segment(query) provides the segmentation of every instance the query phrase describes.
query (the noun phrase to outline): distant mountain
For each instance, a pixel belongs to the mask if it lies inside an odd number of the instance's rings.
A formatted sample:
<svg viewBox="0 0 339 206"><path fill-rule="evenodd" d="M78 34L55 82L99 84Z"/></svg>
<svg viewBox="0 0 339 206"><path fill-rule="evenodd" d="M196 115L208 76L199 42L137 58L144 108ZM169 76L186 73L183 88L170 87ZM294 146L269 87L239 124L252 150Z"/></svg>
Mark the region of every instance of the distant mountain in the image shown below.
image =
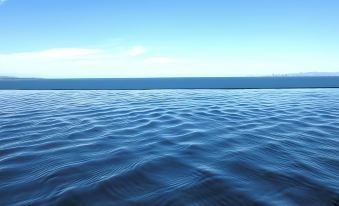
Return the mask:
<svg viewBox="0 0 339 206"><path fill-rule="evenodd" d="M16 77L3 76L0 76L0 79L11 79Z"/></svg>
<svg viewBox="0 0 339 206"><path fill-rule="evenodd" d="M14 79L12 80L17 79L41 79L39 78L25 78L19 77L5 76L0 76L0 80L10 80Z"/></svg>
<svg viewBox="0 0 339 206"><path fill-rule="evenodd" d="M308 77L325 76L339 76L339 72L306 72L304 73L292 73L288 74L272 75L274 76L278 76L278 77L280 76L285 77L283 76L290 77Z"/></svg>
<svg viewBox="0 0 339 206"><path fill-rule="evenodd" d="M296 73L278 74L274 74L266 76L256 76L259 77L322 77L339 76L339 72L306 72L302 73ZM5 76L0 76L0 80L6 80L25 79L45 79L43 78L27 77L23 77ZM75 79L83 79L81 78L72 78ZM250 77L257 77L255 76L247 76ZM56 78L59 79L64 79L62 78ZM90 78L84 78L87 79L92 79ZM202 78L204 77L200 77L198 78ZM196 77L191 77L194 78ZM67 79L69 78L64 78ZM240 75L239 77L241 77ZM246 77L245 75L244 77ZM96 77L95 79L97 79ZM143 79L142 77L141 79Z"/></svg>

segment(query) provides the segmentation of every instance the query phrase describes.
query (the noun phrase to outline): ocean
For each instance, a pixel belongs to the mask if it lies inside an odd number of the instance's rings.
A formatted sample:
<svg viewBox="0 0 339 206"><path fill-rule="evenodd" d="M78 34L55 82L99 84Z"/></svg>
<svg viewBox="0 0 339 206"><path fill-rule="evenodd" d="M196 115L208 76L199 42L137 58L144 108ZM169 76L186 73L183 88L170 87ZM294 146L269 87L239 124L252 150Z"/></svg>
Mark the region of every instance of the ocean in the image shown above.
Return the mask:
<svg viewBox="0 0 339 206"><path fill-rule="evenodd" d="M266 206L299 205L339 206L339 89L326 89L294 89L188 90L165 90L57 91L34 91L0 90L0 205L120 205L207 205L262 205Z"/></svg>
<svg viewBox="0 0 339 206"><path fill-rule="evenodd" d="M285 77L193 77L189 78L185 77L177 78L97 78L99 79L92 78L88 79L84 78L76 79L34 79L6 78L0 79L0 90L8 89L13 90L136 90L159 89L270 89L293 88L339 88L339 76L306 76L298 77L294 76L290 77Z"/></svg>

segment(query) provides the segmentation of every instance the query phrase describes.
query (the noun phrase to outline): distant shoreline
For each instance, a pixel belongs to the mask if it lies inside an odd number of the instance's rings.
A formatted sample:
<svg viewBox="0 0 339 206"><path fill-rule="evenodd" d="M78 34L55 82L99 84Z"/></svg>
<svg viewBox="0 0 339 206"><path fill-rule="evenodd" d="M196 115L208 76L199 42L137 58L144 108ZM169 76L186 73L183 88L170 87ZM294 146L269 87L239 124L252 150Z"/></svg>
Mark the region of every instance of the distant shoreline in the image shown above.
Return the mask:
<svg viewBox="0 0 339 206"><path fill-rule="evenodd" d="M6 78L0 79L0 90L135 90L158 89L278 89L301 88L339 88L339 76L321 76L317 77L313 76L302 77L292 76L274 76L272 77L193 77L189 78L185 77L173 78L175 77L163 78L102 78L62 79L35 79L31 78L27 79L19 78Z"/></svg>

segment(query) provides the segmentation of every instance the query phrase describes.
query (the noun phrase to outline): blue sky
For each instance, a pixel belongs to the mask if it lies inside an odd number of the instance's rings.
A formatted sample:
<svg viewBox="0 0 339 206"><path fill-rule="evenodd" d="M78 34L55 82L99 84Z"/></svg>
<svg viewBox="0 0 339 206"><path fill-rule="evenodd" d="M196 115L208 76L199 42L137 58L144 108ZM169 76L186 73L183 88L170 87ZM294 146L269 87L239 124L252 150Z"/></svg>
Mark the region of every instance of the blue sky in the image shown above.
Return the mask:
<svg viewBox="0 0 339 206"><path fill-rule="evenodd" d="M339 72L339 1L333 0L196 0L103 0L93 1L87 0L0 0L0 75L46 77L132 77L195 76L231 76L264 75L305 72Z"/></svg>

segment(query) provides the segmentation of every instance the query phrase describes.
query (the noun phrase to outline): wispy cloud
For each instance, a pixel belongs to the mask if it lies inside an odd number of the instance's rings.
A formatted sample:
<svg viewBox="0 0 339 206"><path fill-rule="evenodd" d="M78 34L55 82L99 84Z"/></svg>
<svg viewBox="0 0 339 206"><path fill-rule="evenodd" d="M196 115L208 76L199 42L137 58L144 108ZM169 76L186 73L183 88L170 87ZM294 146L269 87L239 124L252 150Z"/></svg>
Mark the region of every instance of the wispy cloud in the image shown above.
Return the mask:
<svg viewBox="0 0 339 206"><path fill-rule="evenodd" d="M0 75L28 76L41 77L124 77L129 77L161 75L165 76L167 75L166 71L171 71L166 67L178 66L179 59L172 57L162 57L139 56L145 53L146 49L142 46L136 46L129 49L125 47L117 49L112 48L108 49L92 48L53 48L44 50L27 52L7 53L0 53Z"/></svg>
<svg viewBox="0 0 339 206"><path fill-rule="evenodd" d="M84 57L96 54L98 54L103 51L99 49L98 49L76 48L52 48L54 49L49 49L40 51L24 52L13 53L1 54L0 52L0 57L11 59L33 59L31 60L38 59L66 59L73 58Z"/></svg>
<svg viewBox="0 0 339 206"><path fill-rule="evenodd" d="M180 62L180 60L175 58L167 57L151 57L141 61L142 64L165 64L176 63Z"/></svg>
<svg viewBox="0 0 339 206"><path fill-rule="evenodd" d="M56 58L66 58L81 57L96 54L100 53L102 51L99 49L93 49L75 48L60 48L56 49L51 49L35 53L38 55L43 56L41 57Z"/></svg>
<svg viewBox="0 0 339 206"><path fill-rule="evenodd" d="M129 51L128 49L128 55L133 56L138 56L144 54L146 52L146 48L143 46L136 46L132 47Z"/></svg>
<svg viewBox="0 0 339 206"><path fill-rule="evenodd" d="M192 58L173 55L169 56L159 54L146 54L144 47L135 47L131 48L125 47L119 47L115 48L54 48L37 51L10 53L0 53L0 75L9 76L44 77L150 77L191 76L235 76L247 74L265 75L275 73L305 72L311 70L316 70L321 71L321 68L326 67L330 71L338 71L338 61L335 57L316 61L309 61L308 57L303 58L299 57L292 61L289 59L278 56L267 57L237 56L217 58L212 59L201 57ZM135 51L130 54L126 51Z"/></svg>

